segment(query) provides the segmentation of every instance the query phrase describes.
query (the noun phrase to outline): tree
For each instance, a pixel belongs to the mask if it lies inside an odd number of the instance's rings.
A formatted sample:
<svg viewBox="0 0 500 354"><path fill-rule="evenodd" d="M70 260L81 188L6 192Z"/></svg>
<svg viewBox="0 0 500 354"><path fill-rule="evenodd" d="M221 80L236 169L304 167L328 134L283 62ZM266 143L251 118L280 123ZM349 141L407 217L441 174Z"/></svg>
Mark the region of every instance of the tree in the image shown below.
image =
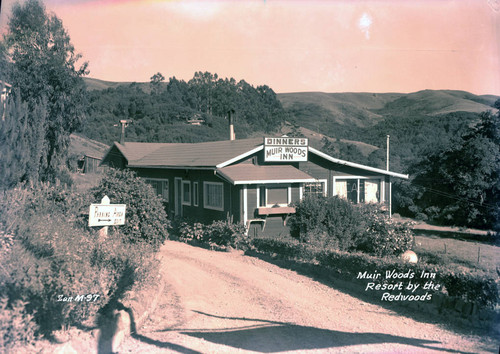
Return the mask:
<svg viewBox="0 0 500 354"><path fill-rule="evenodd" d="M67 157L67 149L69 145L69 135L78 128L83 120L86 100L85 87L82 76L87 74L87 62L78 66L81 55L76 53L68 35L60 19L53 14L47 13L43 4L38 0L28 0L23 4L14 5L8 27L8 31L4 38L4 43L8 59L11 64L7 74L7 79L19 96L20 100L26 103L29 114L28 128L39 125L35 122L42 119L39 107L42 101L46 107L46 123L44 127L43 139L46 147L40 157L39 179L44 180L54 179ZM30 149L35 148L36 143L29 141ZM18 119L12 115L9 119Z"/></svg>
<svg viewBox="0 0 500 354"><path fill-rule="evenodd" d="M467 133L445 149L435 152L413 167L415 177L412 183L419 191L415 200L416 212L424 212L430 216L444 223L476 227L500 229L500 201L500 113L483 112L480 117L480 122Z"/></svg>
<svg viewBox="0 0 500 354"><path fill-rule="evenodd" d="M155 74L150 78L150 83L152 90L153 93L155 94L159 94L160 90L160 85L165 79L165 77L159 72Z"/></svg>

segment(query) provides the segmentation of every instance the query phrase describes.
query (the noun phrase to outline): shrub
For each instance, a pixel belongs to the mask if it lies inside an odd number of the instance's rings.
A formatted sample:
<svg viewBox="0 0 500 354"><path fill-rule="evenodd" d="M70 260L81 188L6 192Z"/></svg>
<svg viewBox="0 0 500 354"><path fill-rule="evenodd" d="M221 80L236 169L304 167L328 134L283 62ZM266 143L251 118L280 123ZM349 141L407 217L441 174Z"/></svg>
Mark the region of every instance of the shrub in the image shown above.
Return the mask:
<svg viewBox="0 0 500 354"><path fill-rule="evenodd" d="M158 247L168 238L168 229L170 225L161 199L155 192L152 187L130 170L122 170L110 169L103 177L99 185L91 190L91 194L94 199L94 203L99 203L102 198L106 195L109 197L112 204L126 204L126 221L125 225L119 226L120 232L127 237L130 242L146 241Z"/></svg>
<svg viewBox="0 0 500 354"><path fill-rule="evenodd" d="M1 295L0 300L0 351L8 352L12 349L11 347L17 344L32 343L36 337L37 327L33 320L33 316L27 313L26 308L27 303L20 300L15 301L9 305L9 301L7 297Z"/></svg>
<svg viewBox="0 0 500 354"><path fill-rule="evenodd" d="M216 246L224 248L229 248L246 249L249 244L245 226L241 223L233 223L230 219L225 221L214 221L212 224L204 225L198 222L183 221L179 223L179 227L177 229L178 236L181 241L190 242L195 241L208 244L212 246Z"/></svg>
<svg viewBox="0 0 500 354"><path fill-rule="evenodd" d="M346 250L351 249L354 245L360 230L359 214L350 202L335 196L335 197L310 196L305 198L296 205L296 212L291 218L289 222L291 235L299 241L318 245L324 247L332 247L337 249Z"/></svg>
<svg viewBox="0 0 500 354"><path fill-rule="evenodd" d="M125 237L117 231L103 238L81 226L76 213L75 200L80 200L77 195L47 186L39 186L39 189L31 188L20 189L3 194L0 204L0 210L7 212L8 217L0 216L0 234L4 233L8 223L13 236L9 238L9 247L0 251L0 293L8 297L9 306L19 300L25 300L24 310L26 321L33 319L42 334L48 334L65 326L80 324L91 325L99 310L105 305L118 301L132 287L137 288L146 280L150 280L158 270L153 254L155 247L149 243L131 244L124 241ZM99 295L98 301L59 301L62 297L70 297L89 294Z"/></svg>
<svg viewBox="0 0 500 354"><path fill-rule="evenodd" d="M205 227L202 223L197 222L190 224L187 222L182 222L178 229L178 236L181 241L204 241L204 237Z"/></svg>
<svg viewBox="0 0 500 354"><path fill-rule="evenodd" d="M236 224L231 222L229 219L225 221L215 221L211 224L206 226L204 233L204 241L214 244L218 246L237 248L241 249L246 247L247 243L248 245L245 226L241 223Z"/></svg>
<svg viewBox="0 0 500 354"><path fill-rule="evenodd" d="M410 223L395 222L377 205L360 205L359 208L362 216L364 231L356 242L356 249L378 256L389 256L393 255L398 256L411 248L414 238Z"/></svg>

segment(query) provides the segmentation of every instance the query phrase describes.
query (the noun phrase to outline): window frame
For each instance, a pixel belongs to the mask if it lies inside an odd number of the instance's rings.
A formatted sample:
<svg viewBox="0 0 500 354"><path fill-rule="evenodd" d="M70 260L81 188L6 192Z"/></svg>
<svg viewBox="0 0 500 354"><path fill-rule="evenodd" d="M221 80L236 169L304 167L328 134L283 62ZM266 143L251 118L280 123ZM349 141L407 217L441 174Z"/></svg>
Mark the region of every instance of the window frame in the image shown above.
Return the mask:
<svg viewBox="0 0 500 354"><path fill-rule="evenodd" d="M199 183L197 182L193 182L192 194L193 202L193 206L199 207Z"/></svg>
<svg viewBox="0 0 500 354"><path fill-rule="evenodd" d="M182 205L186 205L189 206L191 205L192 197L191 181L186 180L182 180L181 189L181 201ZM185 185L188 185L189 187L189 201L186 201L184 197L185 197Z"/></svg>
<svg viewBox="0 0 500 354"><path fill-rule="evenodd" d="M220 182L214 182L204 181L203 184L203 208L208 209L220 211L224 211L224 183ZM221 188L221 206L217 206L211 205L208 204L208 192L207 190L209 186L220 186Z"/></svg>
<svg viewBox="0 0 500 354"><path fill-rule="evenodd" d="M360 193L360 184L361 180L379 180L379 200L375 203L381 204L385 203L385 176L333 176L333 180L332 195L335 196L336 184L337 180L357 180L357 199L355 204L370 204L365 202L363 197L363 202L361 202ZM347 200L349 200L348 198L347 196Z"/></svg>
<svg viewBox="0 0 500 354"><path fill-rule="evenodd" d="M301 199L305 197L307 194L306 189L306 185L314 183L319 183L323 184L323 196L328 196L328 188L327 179L318 179L317 181L313 182L304 182L302 188L303 188L302 192Z"/></svg>
<svg viewBox="0 0 500 354"><path fill-rule="evenodd" d="M268 203L268 190L273 187L287 189L287 204L281 203L278 204L280 206L287 206L291 204L291 192L292 188L291 184L268 184L266 185L258 185L257 188L257 206L258 208L269 207L273 207L277 203L272 204ZM265 200L265 204L262 203L261 193L264 193ZM263 190L265 192L262 192L262 188Z"/></svg>
<svg viewBox="0 0 500 354"><path fill-rule="evenodd" d="M144 181L150 185L154 188L156 193L156 188L155 188L148 182L151 181L158 182L162 182L164 187L166 186L166 188L162 188L163 189L161 194L156 194L161 197L164 202L169 203L170 192L169 179L163 178L154 178L144 177ZM165 193L166 194L166 198L165 195ZM165 192L166 189L166 193Z"/></svg>

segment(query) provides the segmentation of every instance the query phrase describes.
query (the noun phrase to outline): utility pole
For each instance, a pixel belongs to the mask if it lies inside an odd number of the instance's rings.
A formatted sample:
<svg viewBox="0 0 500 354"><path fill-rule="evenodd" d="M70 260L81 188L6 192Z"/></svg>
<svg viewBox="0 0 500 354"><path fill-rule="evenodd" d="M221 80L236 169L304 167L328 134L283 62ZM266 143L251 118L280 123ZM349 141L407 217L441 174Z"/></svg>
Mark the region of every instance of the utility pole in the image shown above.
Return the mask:
<svg viewBox="0 0 500 354"><path fill-rule="evenodd" d="M125 128L128 127L129 123L131 123L131 121L129 120L120 120L121 129L120 144L123 145L125 141ZM113 126L118 126L118 124L116 124Z"/></svg>

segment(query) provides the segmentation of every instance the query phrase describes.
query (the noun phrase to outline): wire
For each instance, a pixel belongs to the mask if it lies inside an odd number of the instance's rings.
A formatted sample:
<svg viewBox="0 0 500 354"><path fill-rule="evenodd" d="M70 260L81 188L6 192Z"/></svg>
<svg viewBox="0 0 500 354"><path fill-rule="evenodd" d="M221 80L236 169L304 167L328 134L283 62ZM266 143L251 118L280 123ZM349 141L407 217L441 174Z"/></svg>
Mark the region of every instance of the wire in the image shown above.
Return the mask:
<svg viewBox="0 0 500 354"><path fill-rule="evenodd" d="M482 203L463 197L456 196L456 195L445 192L438 190L433 189L416 183L413 183L413 184L421 187L428 191L428 192L443 196L460 201L465 201L476 205L481 207L495 209L499 207L498 205L495 205L487 203Z"/></svg>

